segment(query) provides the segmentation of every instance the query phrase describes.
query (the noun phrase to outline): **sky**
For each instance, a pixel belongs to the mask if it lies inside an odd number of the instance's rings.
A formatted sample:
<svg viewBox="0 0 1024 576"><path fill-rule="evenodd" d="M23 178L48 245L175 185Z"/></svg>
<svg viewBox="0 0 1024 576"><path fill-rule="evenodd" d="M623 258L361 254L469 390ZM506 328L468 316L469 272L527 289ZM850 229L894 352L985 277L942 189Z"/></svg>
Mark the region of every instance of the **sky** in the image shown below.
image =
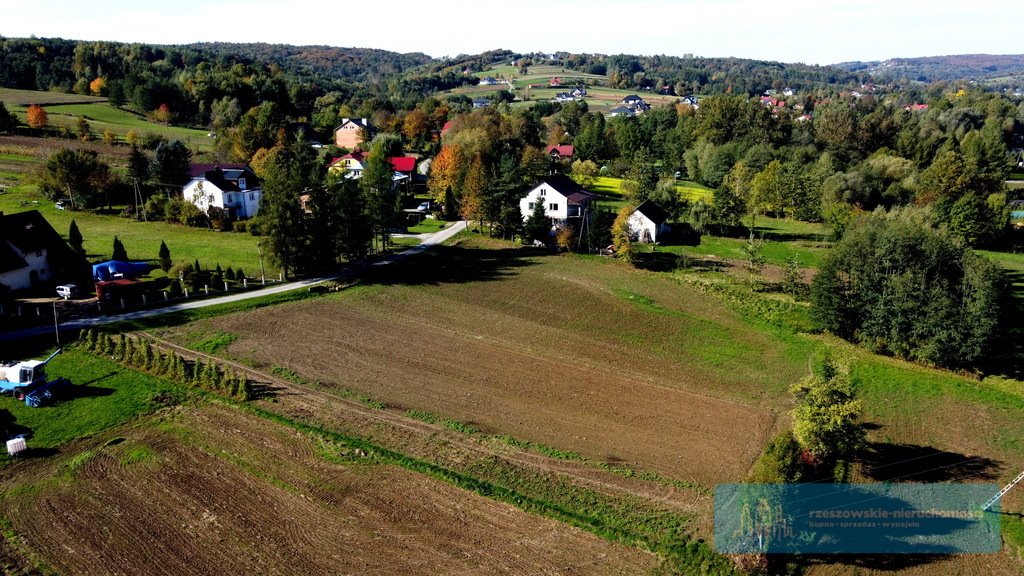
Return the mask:
<svg viewBox="0 0 1024 576"><path fill-rule="evenodd" d="M816 64L955 54L1024 54L1019 28L1021 5L1015 0L928 0L825 0L797 2L772 2L765 0L520 0L487 2L455 0L388 0L382 3L311 0L179 0L154 2L149 0L0 0L0 37L59 37L68 39L177 44L219 41L376 48L401 52L422 52L438 58L505 48L516 52L555 52L732 57Z"/></svg>

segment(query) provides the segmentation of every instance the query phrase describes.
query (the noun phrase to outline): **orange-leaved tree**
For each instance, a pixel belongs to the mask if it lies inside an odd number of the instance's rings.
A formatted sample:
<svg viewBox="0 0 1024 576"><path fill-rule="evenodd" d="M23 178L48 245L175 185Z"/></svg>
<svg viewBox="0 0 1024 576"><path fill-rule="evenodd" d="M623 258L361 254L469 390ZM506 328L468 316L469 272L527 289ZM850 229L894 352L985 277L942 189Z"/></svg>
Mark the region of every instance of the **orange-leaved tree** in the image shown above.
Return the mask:
<svg viewBox="0 0 1024 576"><path fill-rule="evenodd" d="M44 108L36 104L33 104L28 107L26 112L27 116L27 124L32 128L38 129L43 128L48 124L48 116Z"/></svg>
<svg viewBox="0 0 1024 576"><path fill-rule="evenodd" d="M428 187L434 200L440 203L445 202L447 194L455 193L460 187L463 173L463 155L460 145L447 145L442 148L431 164L428 182Z"/></svg>

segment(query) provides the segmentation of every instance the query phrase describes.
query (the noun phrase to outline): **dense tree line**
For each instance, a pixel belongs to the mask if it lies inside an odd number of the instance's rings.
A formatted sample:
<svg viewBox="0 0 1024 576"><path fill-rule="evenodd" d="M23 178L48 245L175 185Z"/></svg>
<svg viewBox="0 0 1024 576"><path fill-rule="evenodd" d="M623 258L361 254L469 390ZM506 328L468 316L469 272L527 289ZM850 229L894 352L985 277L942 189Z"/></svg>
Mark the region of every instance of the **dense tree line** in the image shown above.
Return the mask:
<svg viewBox="0 0 1024 576"><path fill-rule="evenodd" d="M995 355L1005 303L1005 280L1000 270L989 260L976 254L950 233L935 226L933 210L902 208L858 218L851 222L843 237L827 255L812 285L812 317L820 327L876 351L931 364L952 367L971 367L983 364Z"/></svg>

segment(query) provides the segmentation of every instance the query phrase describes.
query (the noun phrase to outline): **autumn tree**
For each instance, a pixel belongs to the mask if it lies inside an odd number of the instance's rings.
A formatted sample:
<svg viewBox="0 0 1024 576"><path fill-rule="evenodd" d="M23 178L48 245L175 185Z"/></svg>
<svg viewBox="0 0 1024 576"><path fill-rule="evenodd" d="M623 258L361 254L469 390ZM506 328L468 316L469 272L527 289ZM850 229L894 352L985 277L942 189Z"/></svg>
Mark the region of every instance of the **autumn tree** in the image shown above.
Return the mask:
<svg viewBox="0 0 1024 576"><path fill-rule="evenodd" d="M635 208L627 204L621 209L612 225L611 231L612 241L617 255L625 261L632 263L635 257L632 241L633 232L629 223L629 220Z"/></svg>
<svg viewBox="0 0 1024 576"><path fill-rule="evenodd" d="M98 96L106 95L106 81L102 76L97 77L89 83L89 90L93 95Z"/></svg>
<svg viewBox="0 0 1024 576"><path fill-rule="evenodd" d="M406 140L413 146L417 146L426 141L429 137L430 126L429 125L429 118L423 110L417 108L408 113L403 120L402 125L402 133Z"/></svg>
<svg viewBox="0 0 1024 576"><path fill-rule="evenodd" d="M485 178L483 162L479 154L472 160L463 183L463 191L460 206L460 216L467 221L477 220L479 227L484 220L484 206L483 202L485 191Z"/></svg>
<svg viewBox="0 0 1024 576"><path fill-rule="evenodd" d="M157 122L165 124L169 124L173 120L173 115L169 107L166 103L161 103L152 113L153 119Z"/></svg>
<svg viewBox="0 0 1024 576"><path fill-rule="evenodd" d="M37 129L41 129L46 127L48 123L48 116L44 108L36 104L31 104L26 111L26 121L30 128Z"/></svg>
<svg viewBox="0 0 1024 576"><path fill-rule="evenodd" d="M91 126L84 116L79 116L76 125L76 134L79 139L84 142L91 141L93 138Z"/></svg>
<svg viewBox="0 0 1024 576"><path fill-rule="evenodd" d="M591 188L599 174L599 169L596 163L591 160L577 160L571 163L571 178L578 184L585 189Z"/></svg>
<svg viewBox="0 0 1024 576"><path fill-rule="evenodd" d="M793 420L793 435L802 448L818 463L834 464L840 461L849 461L863 444L865 433L860 423L861 404L855 398L854 389L846 369L827 361L819 374L806 377L790 389L798 404L791 413Z"/></svg>
<svg viewBox="0 0 1024 576"><path fill-rule="evenodd" d="M445 202L446 194L460 190L463 173L463 156L461 147L457 145L447 145L442 147L440 151L431 164L428 180L428 188L434 200L439 203Z"/></svg>

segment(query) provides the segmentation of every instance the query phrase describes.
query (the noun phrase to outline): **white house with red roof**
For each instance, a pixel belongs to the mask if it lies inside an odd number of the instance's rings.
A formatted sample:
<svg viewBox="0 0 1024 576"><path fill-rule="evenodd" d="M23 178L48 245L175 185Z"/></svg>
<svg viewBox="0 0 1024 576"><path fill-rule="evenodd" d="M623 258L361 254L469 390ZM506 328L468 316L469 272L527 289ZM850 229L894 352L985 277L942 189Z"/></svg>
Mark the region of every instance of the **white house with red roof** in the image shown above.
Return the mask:
<svg viewBox="0 0 1024 576"><path fill-rule="evenodd" d="M346 178L359 179L366 165L369 154L358 150L340 157L334 158L328 167L328 172L343 172ZM413 156L399 156L397 157L389 157L388 160L394 171L394 182L410 178L414 173L418 159Z"/></svg>
<svg viewBox="0 0 1024 576"><path fill-rule="evenodd" d="M528 219L538 201L544 205L546 215L552 219L553 225L563 224L574 219L580 219L589 205L596 195L587 191L569 177L562 175L553 175L547 177L523 197L520 202L520 208L524 220Z"/></svg>

